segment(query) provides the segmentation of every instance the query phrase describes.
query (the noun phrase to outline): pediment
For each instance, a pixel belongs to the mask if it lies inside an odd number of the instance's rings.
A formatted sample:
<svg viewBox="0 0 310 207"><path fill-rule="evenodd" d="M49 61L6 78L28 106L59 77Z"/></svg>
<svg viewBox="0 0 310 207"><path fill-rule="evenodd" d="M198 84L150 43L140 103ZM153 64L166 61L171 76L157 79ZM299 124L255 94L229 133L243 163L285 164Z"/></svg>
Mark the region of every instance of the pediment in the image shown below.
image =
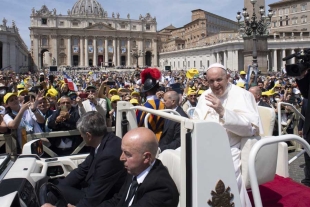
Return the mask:
<svg viewBox="0 0 310 207"><path fill-rule="evenodd" d="M106 24L102 23L97 23L95 24L87 27L84 29L91 30L114 30L116 29Z"/></svg>

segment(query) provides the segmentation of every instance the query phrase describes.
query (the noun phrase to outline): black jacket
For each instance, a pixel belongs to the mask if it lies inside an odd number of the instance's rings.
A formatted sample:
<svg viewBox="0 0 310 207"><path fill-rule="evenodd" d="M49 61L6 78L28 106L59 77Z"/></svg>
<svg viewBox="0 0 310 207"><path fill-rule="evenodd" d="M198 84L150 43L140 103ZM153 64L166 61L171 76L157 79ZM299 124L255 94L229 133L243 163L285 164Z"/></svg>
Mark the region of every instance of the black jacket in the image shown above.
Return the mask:
<svg viewBox="0 0 310 207"><path fill-rule="evenodd" d="M258 104L258 106L268 107L271 108L271 106L262 100L260 100Z"/></svg>
<svg viewBox="0 0 310 207"><path fill-rule="evenodd" d="M90 153L84 161L64 179L60 181L60 184L75 187L83 182L87 182L87 187L84 188L85 195L76 206L78 207L91 206L91 207L96 206L103 202L105 200L112 198L115 193L118 193L125 181L127 174L123 164L120 160L121 152L122 154L121 145L121 139L112 133L107 133L103 138L99 147L96 156L95 154L95 150L96 149L92 148Z"/></svg>
<svg viewBox="0 0 310 207"><path fill-rule="evenodd" d="M62 131L75 130L76 128L76 123L80 117L77 109L73 107L72 106L70 112L69 110L70 118L67 120L66 120L63 122L56 124L56 119L59 115L60 113L60 109L54 111L48 122L48 128L52 129L52 131ZM79 136L69 136L71 137L67 137L72 141L72 147L74 148L78 146L82 140L83 139ZM49 139L49 140L53 146L59 146L60 142L61 142L61 138L51 138L53 139Z"/></svg>
<svg viewBox="0 0 310 207"><path fill-rule="evenodd" d="M160 160L156 160L152 168L144 180L139 186L137 190L133 201L131 207L177 207L179 200L179 194L177 188L166 167L162 164ZM119 193L117 194L111 199L102 203L99 207L124 207L124 203L126 198L129 187L132 181L132 175L128 175L126 181L122 187Z"/></svg>
<svg viewBox="0 0 310 207"><path fill-rule="evenodd" d="M167 149L176 149L181 146L180 133L180 123L169 120L165 120L165 122L163 130L161 137L159 141L159 148L163 151ZM180 106L178 106L176 110L181 116L188 118L188 116Z"/></svg>

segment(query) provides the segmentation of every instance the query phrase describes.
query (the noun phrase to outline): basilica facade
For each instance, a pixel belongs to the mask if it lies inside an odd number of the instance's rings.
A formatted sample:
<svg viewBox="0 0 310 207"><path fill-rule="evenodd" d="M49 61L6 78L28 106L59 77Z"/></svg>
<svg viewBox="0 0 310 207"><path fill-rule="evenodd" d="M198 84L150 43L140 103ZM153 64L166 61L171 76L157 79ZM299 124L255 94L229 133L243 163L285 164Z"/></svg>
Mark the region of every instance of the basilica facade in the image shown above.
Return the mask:
<svg viewBox="0 0 310 207"><path fill-rule="evenodd" d="M43 5L41 9L37 10L33 8L30 18L31 18L30 34L31 42L31 53L34 63L35 69L40 69L49 66L76 66L80 67L103 66L122 66L126 67L143 66L158 66L157 37L157 25L156 18L147 13L146 15L140 15L138 20L130 19L130 14L121 17L120 13L112 13L109 15L96 0L79 0L68 10L66 15L58 14L55 8L50 10L47 6Z"/></svg>

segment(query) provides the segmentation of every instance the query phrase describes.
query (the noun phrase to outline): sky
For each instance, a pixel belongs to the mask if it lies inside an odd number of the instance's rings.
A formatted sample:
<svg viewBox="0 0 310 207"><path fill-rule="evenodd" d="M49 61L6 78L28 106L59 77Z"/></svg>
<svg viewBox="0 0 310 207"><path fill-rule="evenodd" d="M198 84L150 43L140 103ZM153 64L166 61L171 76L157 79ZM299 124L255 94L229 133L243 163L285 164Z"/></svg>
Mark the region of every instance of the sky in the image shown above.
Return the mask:
<svg viewBox="0 0 310 207"><path fill-rule="evenodd" d="M160 30L172 24L176 27L181 27L190 22L191 20L191 11L195 9L201 9L224 17L235 21L236 13L243 10L244 0L174 0L96 0L100 3L104 10L108 12L108 16L111 17L112 12L119 13L121 18L126 18L129 12L131 19L138 19L141 13L143 17L148 13L150 13L152 17L156 17L157 21L157 29ZM42 5L46 5L50 11L55 7L58 15L59 13L66 15L68 9L72 10L72 7L77 0L0 0L0 24L2 24L2 19L5 18L8 20L7 26L11 26L13 19L19 29L19 33L30 50L30 39L29 35L30 17L31 11L33 7L37 10L41 9ZM265 0L266 6L279 0Z"/></svg>

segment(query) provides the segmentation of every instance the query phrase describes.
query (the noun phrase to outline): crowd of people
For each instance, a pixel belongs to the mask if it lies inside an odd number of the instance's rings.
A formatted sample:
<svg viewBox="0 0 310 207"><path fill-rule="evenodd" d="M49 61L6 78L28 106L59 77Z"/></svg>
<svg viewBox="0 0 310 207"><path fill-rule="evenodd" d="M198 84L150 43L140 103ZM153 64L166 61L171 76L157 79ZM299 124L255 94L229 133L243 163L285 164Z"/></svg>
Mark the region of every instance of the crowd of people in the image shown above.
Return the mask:
<svg viewBox="0 0 310 207"><path fill-rule="evenodd" d="M121 141L117 141L114 134L106 132L106 127L116 126L117 101L127 101L135 106L139 105L158 110L163 109L170 109L185 117L219 122L227 130L233 159L235 166L240 166L240 139L261 134L261 124L256 105L273 108L277 114L278 102L287 102L299 109L304 103L295 79L279 74L257 75L246 75L245 71L232 72L221 64L215 63L204 72L200 72L196 69L171 71L161 71L155 68L137 69L131 72L125 70L116 72L91 70L87 72L73 70L64 72L56 72L44 71L33 74L17 74L12 71L2 71L0 75L0 133L9 133L17 140L19 151L27 140L27 134L44 132L63 131L78 129L81 135L43 140L45 145L49 147L58 155L68 155L84 140L89 148L85 148L90 154L83 164L75 170L58 185L61 190L72 204L79 206L116 206L120 203L129 206L135 202L147 205L150 200L144 200L142 192L153 189L160 198L156 204L163 206L176 206L178 202L177 190L172 180L162 168L162 164L155 158L157 151L162 152L168 149L176 149L181 147L180 136L180 124L157 116L151 116L148 120L148 130L144 128L145 112L137 110L137 121L139 128L128 132ZM158 186L170 192L170 198L162 194L155 184L150 181L136 198L128 199L131 186L141 184L145 178L142 174L146 171L158 179L150 169L163 173L162 179L169 178L164 186ZM296 121L290 108L285 106L281 110L281 124L293 133ZM250 206L249 200L241 180L239 167L235 167L242 206ZM81 184L81 181L87 181L87 186L78 191L76 186ZM120 163L123 162L131 178L126 178L126 174ZM141 146L138 155L135 146ZM277 135L277 126L273 133ZM112 197L118 191L119 195ZM299 133L303 134L300 126Z"/></svg>

